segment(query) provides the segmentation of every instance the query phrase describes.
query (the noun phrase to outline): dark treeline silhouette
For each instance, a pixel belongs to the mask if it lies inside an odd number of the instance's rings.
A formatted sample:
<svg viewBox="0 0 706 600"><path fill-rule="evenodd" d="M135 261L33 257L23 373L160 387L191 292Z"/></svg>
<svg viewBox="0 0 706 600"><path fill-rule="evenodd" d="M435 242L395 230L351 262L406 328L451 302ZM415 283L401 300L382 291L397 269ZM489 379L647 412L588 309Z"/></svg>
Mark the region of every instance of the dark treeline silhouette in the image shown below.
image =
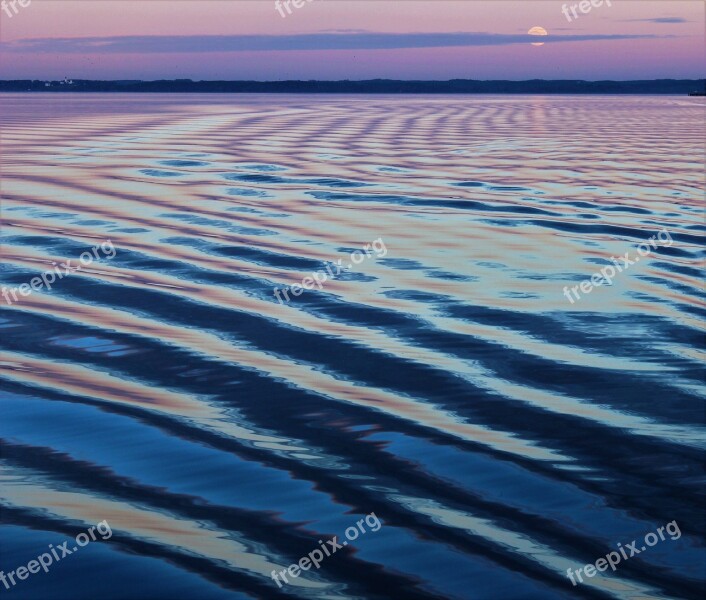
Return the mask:
<svg viewBox="0 0 706 600"><path fill-rule="evenodd" d="M380 79L360 81L196 81L179 79L151 81L127 80L117 81L81 80L66 81L20 80L0 80L0 92L108 92L173 93L271 93L368 94L676 94L685 95L691 92L704 92L705 80L674 80L670 79L627 81L537 80L521 81L488 81L457 79L446 81L401 81Z"/></svg>

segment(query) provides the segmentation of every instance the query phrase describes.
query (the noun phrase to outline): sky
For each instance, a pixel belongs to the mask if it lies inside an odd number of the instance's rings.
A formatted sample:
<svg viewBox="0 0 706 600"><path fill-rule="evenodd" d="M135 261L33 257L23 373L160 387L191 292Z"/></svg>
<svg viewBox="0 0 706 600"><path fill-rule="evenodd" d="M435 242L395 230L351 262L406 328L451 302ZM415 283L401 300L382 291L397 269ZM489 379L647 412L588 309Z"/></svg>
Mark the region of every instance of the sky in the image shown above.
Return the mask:
<svg viewBox="0 0 706 600"><path fill-rule="evenodd" d="M32 0L23 8L18 3L0 11L0 79L130 79L259 80L316 79L326 80L382 78L440 80L455 79L612 79L703 78L706 74L706 3L702 0L596 0L584 14L577 5L575 18L571 10L578 0L294 0L301 6L276 7L275 0ZM543 45L531 44L541 38L527 36L533 26L548 30Z"/></svg>

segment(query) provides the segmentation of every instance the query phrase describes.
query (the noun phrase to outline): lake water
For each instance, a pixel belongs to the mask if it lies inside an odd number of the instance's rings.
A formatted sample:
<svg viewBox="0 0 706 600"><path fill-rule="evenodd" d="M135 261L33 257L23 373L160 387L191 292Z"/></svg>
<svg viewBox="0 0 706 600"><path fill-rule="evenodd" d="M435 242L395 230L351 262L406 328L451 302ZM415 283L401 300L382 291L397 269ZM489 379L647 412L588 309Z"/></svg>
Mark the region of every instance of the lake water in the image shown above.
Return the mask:
<svg viewBox="0 0 706 600"><path fill-rule="evenodd" d="M0 571L9 572L69 540L105 519L112 531L10 587L12 598L37 600L306 598L425 599L702 598L705 582L703 319L704 99L671 97L266 96L17 94L0 96L2 179L2 364L0 412ZM634 542L638 554L573 586L567 574ZM336 536L318 568L271 578Z"/></svg>

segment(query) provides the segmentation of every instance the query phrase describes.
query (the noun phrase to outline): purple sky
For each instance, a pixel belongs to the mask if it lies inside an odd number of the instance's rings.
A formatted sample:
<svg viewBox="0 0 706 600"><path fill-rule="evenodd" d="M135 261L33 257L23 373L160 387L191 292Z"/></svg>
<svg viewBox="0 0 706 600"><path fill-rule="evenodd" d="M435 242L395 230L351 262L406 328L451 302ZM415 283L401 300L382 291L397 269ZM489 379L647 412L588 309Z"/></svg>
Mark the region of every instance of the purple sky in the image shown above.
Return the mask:
<svg viewBox="0 0 706 600"><path fill-rule="evenodd" d="M573 19L570 8L579 1L518 0L295 0L303 5L278 12L274 0L82 0L34 0L10 16L0 10L0 78L54 78L141 79L178 78L205 79L356 79L379 78L422 79L531 79L536 78L585 79L703 78L706 70L705 5L703 0L604 0ZM532 46L526 32L537 25L550 32L543 46ZM571 20L561 11L565 4Z"/></svg>

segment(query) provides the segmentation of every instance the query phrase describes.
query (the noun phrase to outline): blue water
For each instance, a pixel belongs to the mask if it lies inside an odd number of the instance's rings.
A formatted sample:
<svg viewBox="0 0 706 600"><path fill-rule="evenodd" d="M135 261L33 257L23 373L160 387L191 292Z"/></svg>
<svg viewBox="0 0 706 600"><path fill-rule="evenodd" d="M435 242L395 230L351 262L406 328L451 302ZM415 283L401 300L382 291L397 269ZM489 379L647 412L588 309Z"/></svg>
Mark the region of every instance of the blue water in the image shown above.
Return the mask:
<svg viewBox="0 0 706 600"><path fill-rule="evenodd" d="M502 600L700 598L706 593L703 231L704 227L703 99L667 97L11 95L0 95L3 134L0 329L0 572L15 574L0 593L21 600L321 598ZM283 585L279 573L334 538L347 544ZM574 586L568 575L633 543L638 553ZM65 542L78 550L19 580L17 569ZM78 548L76 537L103 522L103 535Z"/></svg>

